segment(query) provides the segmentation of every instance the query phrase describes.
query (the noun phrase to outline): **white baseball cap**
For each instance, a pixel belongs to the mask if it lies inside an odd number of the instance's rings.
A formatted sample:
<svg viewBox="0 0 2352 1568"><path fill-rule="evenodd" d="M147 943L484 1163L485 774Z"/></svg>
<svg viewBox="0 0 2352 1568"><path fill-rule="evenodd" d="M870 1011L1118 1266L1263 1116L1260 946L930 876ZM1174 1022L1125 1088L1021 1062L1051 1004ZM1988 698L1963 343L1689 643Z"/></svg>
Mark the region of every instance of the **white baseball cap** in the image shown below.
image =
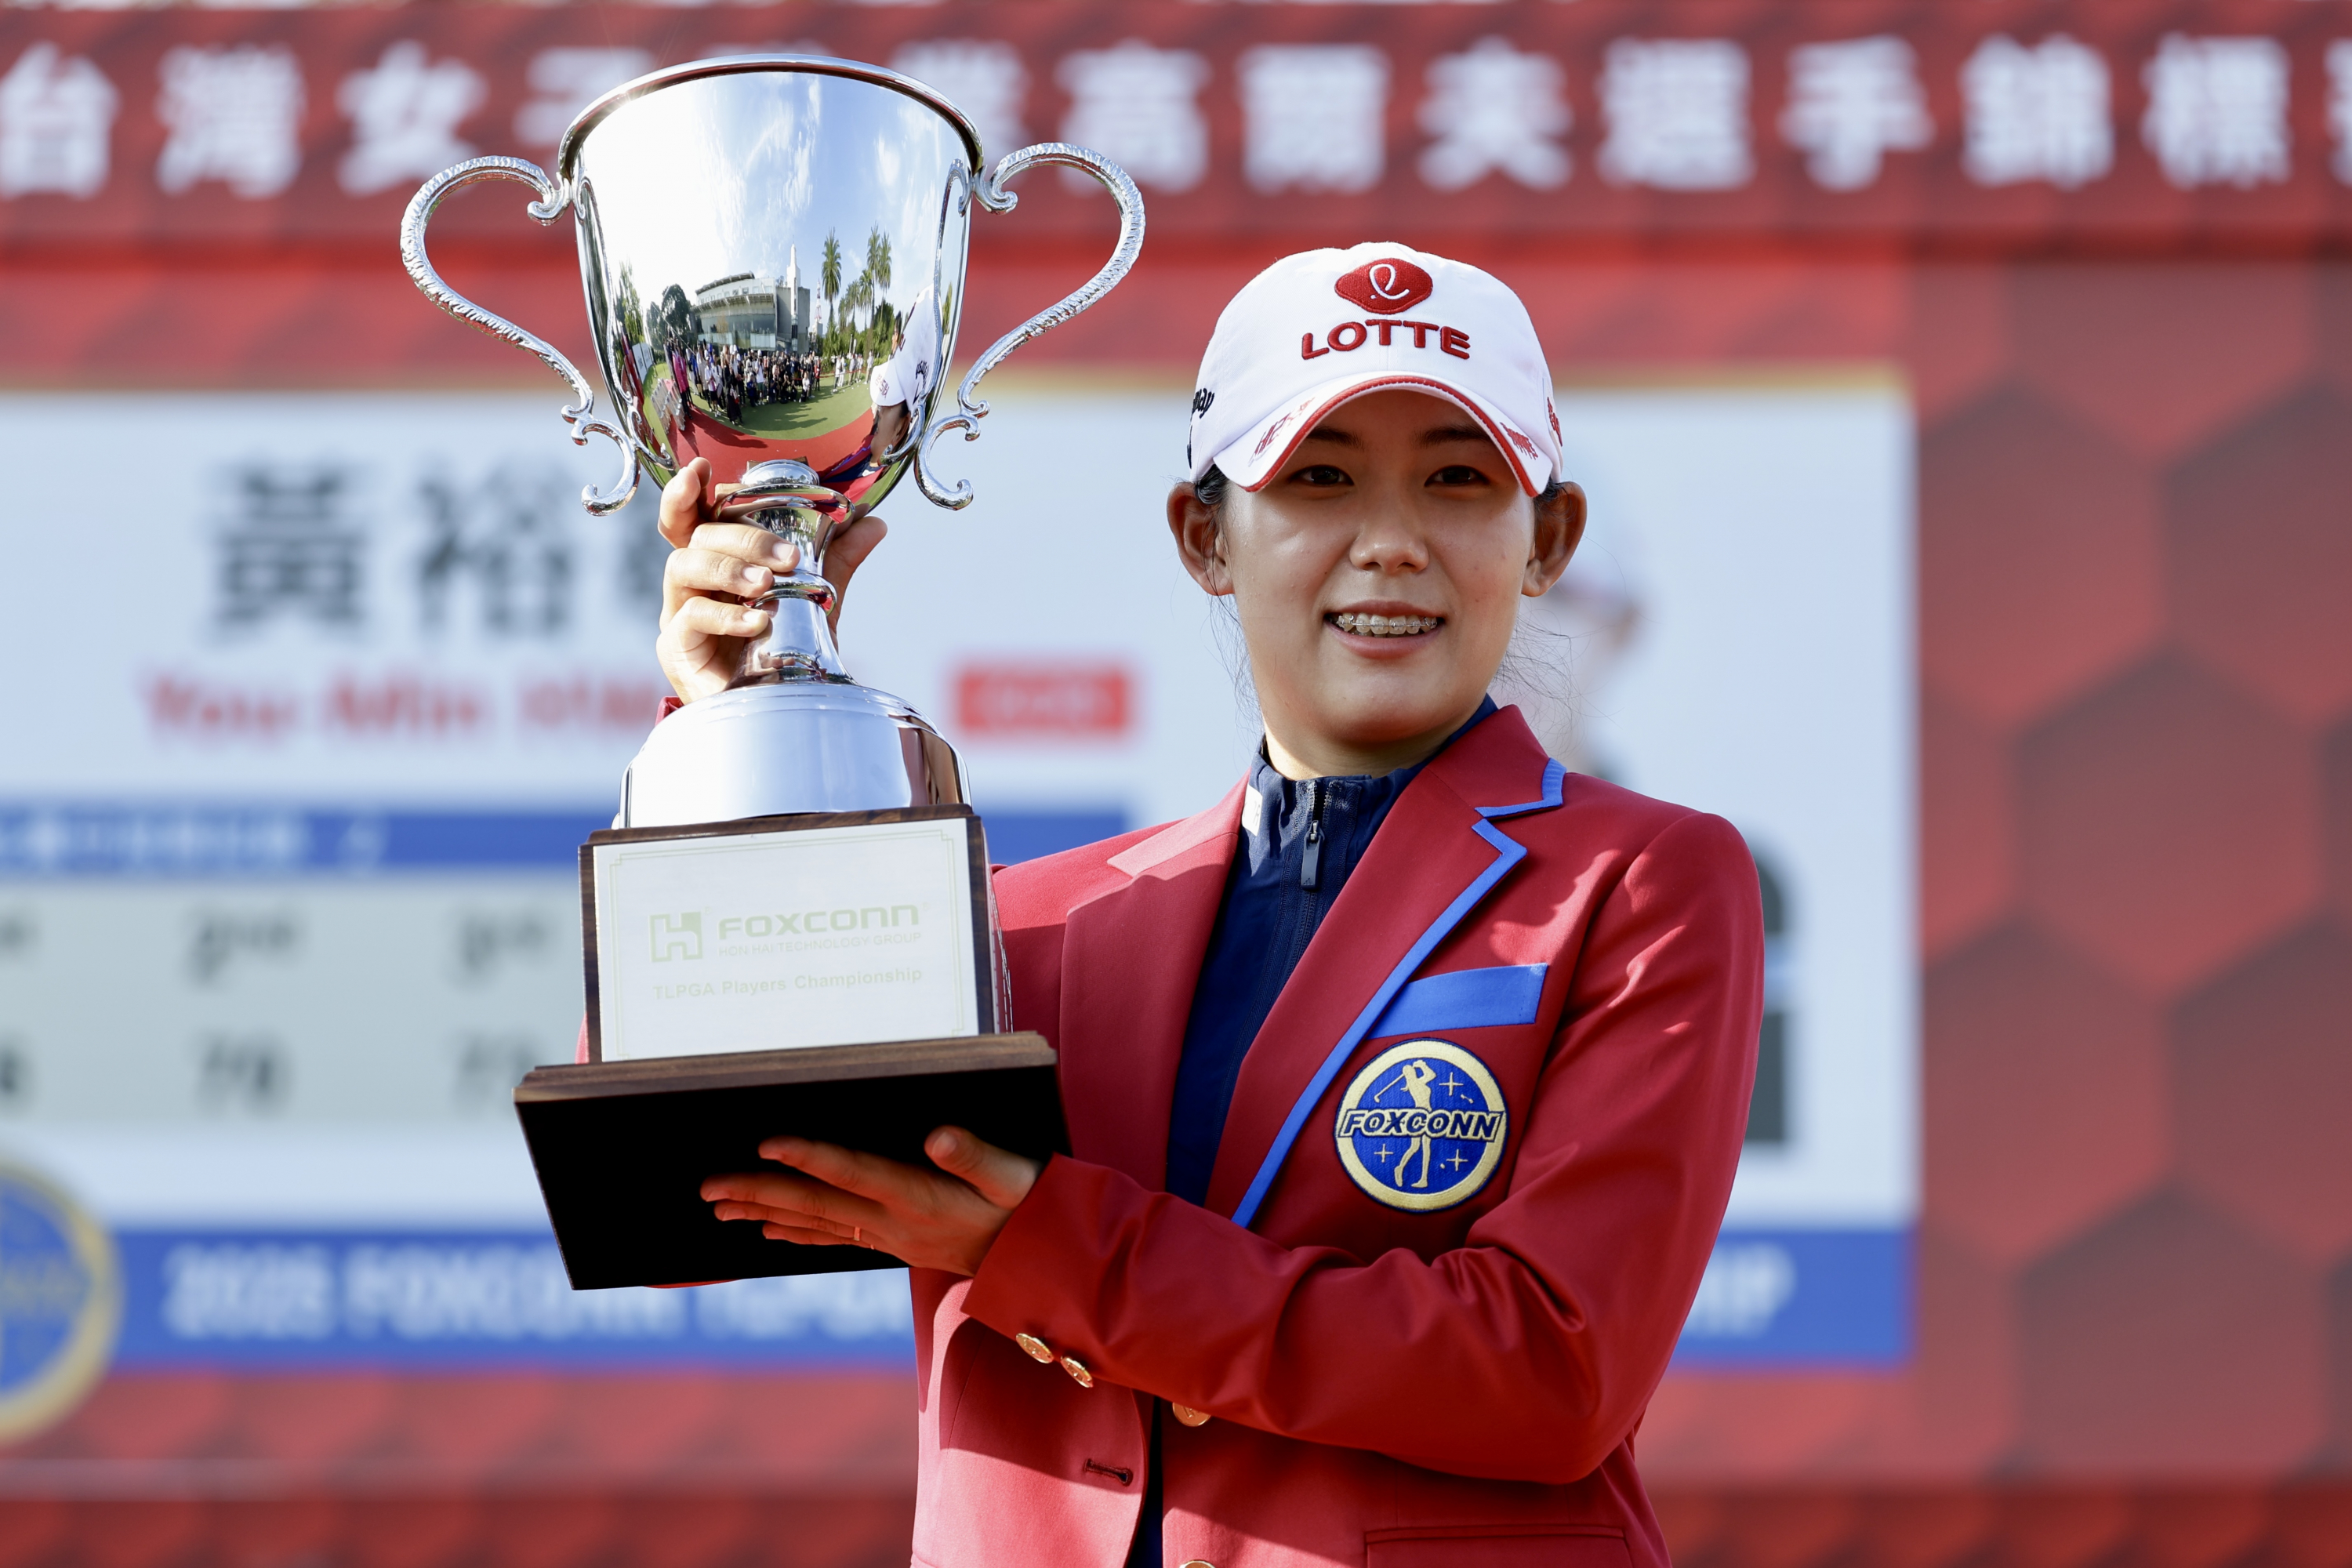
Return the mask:
<svg viewBox="0 0 2352 1568"><path fill-rule="evenodd" d="M1527 310L1511 289L1479 268L1391 242L1297 253L1275 263L1246 284L1222 312L1203 358L1193 399L1188 458L1195 482L1213 466L1246 490L1263 488L1326 414L1354 397L1391 387L1419 390L1454 403L1485 427L1528 495L1538 494L1561 468L1560 437L1546 361Z"/></svg>

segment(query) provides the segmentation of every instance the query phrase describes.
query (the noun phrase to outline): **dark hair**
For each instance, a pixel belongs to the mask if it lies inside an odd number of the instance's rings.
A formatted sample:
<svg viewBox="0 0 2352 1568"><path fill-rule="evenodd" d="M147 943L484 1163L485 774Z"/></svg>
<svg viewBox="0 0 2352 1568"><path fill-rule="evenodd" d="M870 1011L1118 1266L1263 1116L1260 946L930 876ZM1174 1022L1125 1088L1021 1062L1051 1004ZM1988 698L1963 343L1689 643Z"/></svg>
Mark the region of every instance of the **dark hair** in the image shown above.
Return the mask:
<svg viewBox="0 0 2352 1568"><path fill-rule="evenodd" d="M1229 495L1232 480L1213 463L1194 484L1194 491L1201 503L1213 512L1219 511ZM1565 487L1565 482L1556 473L1535 499L1535 504L1539 508L1557 498Z"/></svg>

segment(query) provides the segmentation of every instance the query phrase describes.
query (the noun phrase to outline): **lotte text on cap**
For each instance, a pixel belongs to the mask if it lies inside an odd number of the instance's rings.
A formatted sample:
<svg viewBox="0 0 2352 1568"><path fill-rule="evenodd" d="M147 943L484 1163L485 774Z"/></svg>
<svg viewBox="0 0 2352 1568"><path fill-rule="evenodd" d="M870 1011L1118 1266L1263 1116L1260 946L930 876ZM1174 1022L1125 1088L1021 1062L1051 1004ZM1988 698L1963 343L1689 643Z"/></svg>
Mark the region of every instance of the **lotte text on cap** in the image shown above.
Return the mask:
<svg viewBox="0 0 2352 1568"><path fill-rule="evenodd" d="M1482 269L1391 242L1299 253L1276 262L1245 285L1221 314L1204 357L1194 394L1188 458L1196 482L1213 466L1245 489L1261 489L1323 416L1355 396L1387 388L1417 389L1450 401L1480 423L1510 464L1522 489L1536 495L1559 472L1560 439L1547 364L1528 311L1513 291Z"/></svg>

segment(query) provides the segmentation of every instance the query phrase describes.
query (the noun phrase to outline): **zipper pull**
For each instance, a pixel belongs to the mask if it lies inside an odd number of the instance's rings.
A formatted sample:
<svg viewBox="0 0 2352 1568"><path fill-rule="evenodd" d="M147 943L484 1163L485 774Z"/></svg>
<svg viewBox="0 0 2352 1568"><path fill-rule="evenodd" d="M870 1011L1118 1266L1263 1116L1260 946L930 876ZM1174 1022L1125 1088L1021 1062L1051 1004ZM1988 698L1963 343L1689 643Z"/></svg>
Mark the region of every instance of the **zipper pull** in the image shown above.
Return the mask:
<svg viewBox="0 0 2352 1568"><path fill-rule="evenodd" d="M1303 889L1315 890L1318 885L1321 842L1320 818L1323 803L1319 779L1309 780L1309 818L1306 833L1300 884Z"/></svg>

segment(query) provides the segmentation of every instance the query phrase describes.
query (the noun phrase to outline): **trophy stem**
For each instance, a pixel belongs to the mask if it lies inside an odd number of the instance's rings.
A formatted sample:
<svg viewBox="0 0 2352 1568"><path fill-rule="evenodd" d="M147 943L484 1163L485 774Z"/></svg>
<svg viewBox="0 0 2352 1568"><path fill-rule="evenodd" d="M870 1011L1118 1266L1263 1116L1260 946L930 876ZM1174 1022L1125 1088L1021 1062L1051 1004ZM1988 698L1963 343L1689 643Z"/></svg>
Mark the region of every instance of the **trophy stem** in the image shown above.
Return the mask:
<svg viewBox="0 0 2352 1568"><path fill-rule="evenodd" d="M786 459L758 463L746 470L741 485L719 505L719 516L761 527L798 545L799 564L753 604L772 617L769 634L750 647L731 688L798 681L851 682L840 658L827 616L837 592L824 575L824 557L833 531L851 515L849 500L822 485L807 465Z"/></svg>
<svg viewBox="0 0 2352 1568"><path fill-rule="evenodd" d="M772 616L769 634L748 651L743 668L730 688L798 680L821 680L845 683L851 680L841 660L826 614L834 596L830 584L816 577L814 584L822 595L793 592L802 584L793 579L756 603Z"/></svg>

